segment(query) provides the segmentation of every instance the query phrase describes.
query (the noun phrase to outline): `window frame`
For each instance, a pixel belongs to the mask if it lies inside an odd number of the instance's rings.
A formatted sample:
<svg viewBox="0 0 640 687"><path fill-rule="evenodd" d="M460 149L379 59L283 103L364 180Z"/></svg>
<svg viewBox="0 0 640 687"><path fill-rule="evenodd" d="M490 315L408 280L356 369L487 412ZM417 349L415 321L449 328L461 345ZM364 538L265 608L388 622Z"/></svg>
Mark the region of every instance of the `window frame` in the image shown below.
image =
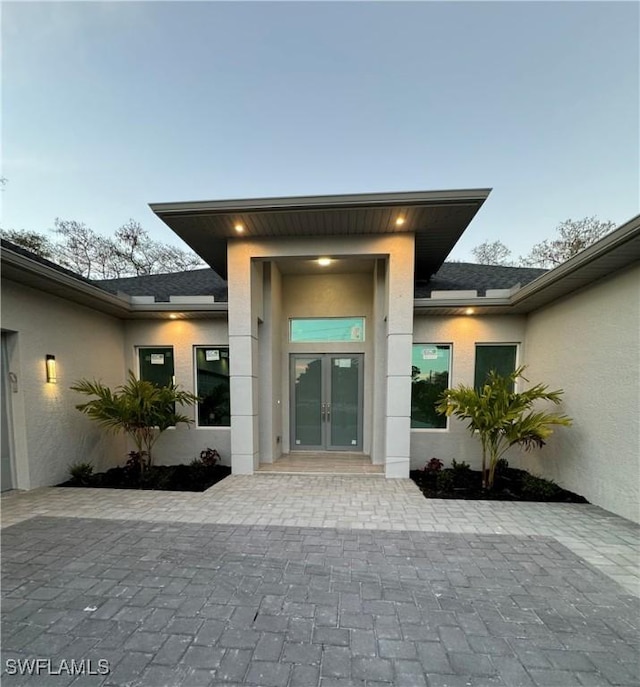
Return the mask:
<svg viewBox="0 0 640 687"><path fill-rule="evenodd" d="M200 424L199 400L194 404L195 424L195 429L208 430L230 430L231 426L231 385L230 362L230 347L228 343L225 344L192 344L193 375L193 386L195 395L199 397L198 374L199 369L198 364L197 353L198 349L211 349L226 350L229 363L229 373L228 377L229 383L229 424L225 425L204 425Z"/></svg>
<svg viewBox="0 0 640 687"><path fill-rule="evenodd" d="M367 318L363 315L352 315L348 316L342 316L296 317L288 317L288 340L290 344L348 344L363 345L366 343L367 327L366 322ZM317 321L320 320L332 321L343 320L362 320L362 337L358 340L332 339L313 339L297 340L293 338L293 325L294 321Z"/></svg>
<svg viewBox="0 0 640 687"><path fill-rule="evenodd" d="M492 347L503 346L501 347L511 346L515 348L514 371L520 366L520 356L521 342L507 341L493 341L491 342L474 342L474 355L473 378L472 382L474 390L476 387L477 354L478 347ZM514 391L518 391L519 382L517 380L514 386Z"/></svg>
<svg viewBox="0 0 640 687"><path fill-rule="evenodd" d="M447 388L453 387L454 351L454 345L452 341L443 341L415 342L412 342L412 359L411 363L413 366L413 351L414 347L442 346L447 346L449 350L448 379ZM411 426L413 420L411 407L410 407L410 432L428 432L445 433L450 431L450 417L445 415L445 427L415 427ZM414 395L411 392L411 397Z"/></svg>
<svg viewBox="0 0 640 687"><path fill-rule="evenodd" d="M135 351L137 378L142 381L146 381L142 377L142 369L140 357L140 351L154 349L170 349L172 353L172 359L173 373L171 377L172 384L176 384L176 364L175 347L171 344L164 345L164 344L145 344L134 346Z"/></svg>

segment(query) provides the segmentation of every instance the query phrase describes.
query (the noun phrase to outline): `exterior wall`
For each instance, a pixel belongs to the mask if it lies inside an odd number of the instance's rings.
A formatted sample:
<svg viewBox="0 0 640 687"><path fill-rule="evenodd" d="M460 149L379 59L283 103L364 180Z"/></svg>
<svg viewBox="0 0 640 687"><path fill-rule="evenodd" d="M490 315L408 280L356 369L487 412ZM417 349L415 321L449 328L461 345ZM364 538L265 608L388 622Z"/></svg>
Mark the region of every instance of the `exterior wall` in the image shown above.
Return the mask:
<svg viewBox="0 0 640 687"><path fill-rule="evenodd" d="M591 502L634 521L640 522L640 268L637 266L530 315L527 325L527 372L532 382L542 382L564 390L562 410L574 419L572 428L559 428L541 451L529 454L523 462L526 468L584 496Z"/></svg>
<svg viewBox="0 0 640 687"><path fill-rule="evenodd" d="M69 386L82 377L101 379L104 383L113 386L123 383L126 368L123 353L123 326L120 320L3 278L2 283L2 329L8 332L9 368L17 377L17 393L11 393L11 409L17 488L27 489L56 484L68 479L68 465L78 462L91 462L99 472L120 462L125 451L124 438L108 434L88 418L75 409L75 405L83 401L83 397L69 390ZM45 357L48 353L56 356L57 384L46 383Z"/></svg>
<svg viewBox="0 0 640 687"><path fill-rule="evenodd" d="M526 359L524 346L526 321L524 316L489 316L485 317L463 316L415 316L413 341L417 344L452 344L452 353L449 386L453 387L462 384L474 386L475 343L519 343L517 365ZM453 417L448 419L448 429L411 429L411 469L420 468L432 457L438 457L448 468L453 460L468 462L473 469L481 469L481 443L470 434L465 423ZM515 467L521 453L513 448L506 457Z"/></svg>
<svg viewBox="0 0 640 687"><path fill-rule="evenodd" d="M229 342L227 323L225 318L210 319L178 320L137 320L124 322L124 351L125 369L131 369L138 375L138 358L136 348L140 346L173 346L175 382L186 390L195 393L195 367L194 346L228 346ZM180 425L174 429L169 429L160 438L153 450L154 464L171 464L188 463L197 458L202 450L208 447L218 449L223 463L229 465L231 449L230 442L230 428L199 427L195 422L192 426ZM197 420L196 407L186 407L183 412Z"/></svg>

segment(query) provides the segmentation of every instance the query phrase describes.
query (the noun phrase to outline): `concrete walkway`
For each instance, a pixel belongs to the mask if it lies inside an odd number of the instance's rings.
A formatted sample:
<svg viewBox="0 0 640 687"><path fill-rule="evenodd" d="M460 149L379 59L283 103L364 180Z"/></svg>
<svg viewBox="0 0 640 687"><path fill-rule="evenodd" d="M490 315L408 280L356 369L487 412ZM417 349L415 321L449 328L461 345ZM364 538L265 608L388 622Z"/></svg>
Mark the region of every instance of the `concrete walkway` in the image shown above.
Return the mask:
<svg viewBox="0 0 640 687"><path fill-rule="evenodd" d="M249 525L391 530L451 533L550 536L636 596L640 596L640 526L592 505L525 503L425 499L411 480L387 480L368 477L347 476L257 474L252 476L230 476L204 493L138 491L95 489L47 488L7 495L0 500L3 528L37 515L159 522L212 523Z"/></svg>

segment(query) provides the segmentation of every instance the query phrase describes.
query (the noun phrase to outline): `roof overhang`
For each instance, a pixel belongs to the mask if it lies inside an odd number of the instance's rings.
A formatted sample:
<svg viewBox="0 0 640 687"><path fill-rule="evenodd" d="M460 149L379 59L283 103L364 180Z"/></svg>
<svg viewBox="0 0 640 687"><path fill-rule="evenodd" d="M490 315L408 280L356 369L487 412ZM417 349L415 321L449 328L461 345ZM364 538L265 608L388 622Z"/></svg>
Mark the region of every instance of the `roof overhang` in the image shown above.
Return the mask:
<svg viewBox="0 0 640 687"><path fill-rule="evenodd" d="M545 273L521 288L515 287L500 297L456 296L456 292L449 292L446 298L423 298L414 300L414 312L425 315L460 315L467 314L480 315L525 314L530 313L615 274L637 265L640 260L640 215L638 215L559 266Z"/></svg>
<svg viewBox="0 0 640 687"><path fill-rule="evenodd" d="M185 299L179 302L140 303L126 294L112 294L86 281L61 271L7 248L3 247L1 252L2 278L7 279L121 319L165 319L169 318L182 319L205 318L227 315L228 306L226 302L201 303L195 296L192 303Z"/></svg>
<svg viewBox="0 0 640 687"><path fill-rule="evenodd" d="M240 236L234 227L241 225L244 229L241 236L251 239L369 235L395 233L414 233L416 238L416 273L426 280L439 269L489 194L491 189L457 190L291 197L150 204L152 211L225 279L227 275L227 240ZM398 218L403 218L402 224L395 223Z"/></svg>
<svg viewBox="0 0 640 687"><path fill-rule="evenodd" d="M512 295L512 303L514 312L530 312L588 286L602 279L627 269L640 261L640 214L630 220L565 262L534 280Z"/></svg>

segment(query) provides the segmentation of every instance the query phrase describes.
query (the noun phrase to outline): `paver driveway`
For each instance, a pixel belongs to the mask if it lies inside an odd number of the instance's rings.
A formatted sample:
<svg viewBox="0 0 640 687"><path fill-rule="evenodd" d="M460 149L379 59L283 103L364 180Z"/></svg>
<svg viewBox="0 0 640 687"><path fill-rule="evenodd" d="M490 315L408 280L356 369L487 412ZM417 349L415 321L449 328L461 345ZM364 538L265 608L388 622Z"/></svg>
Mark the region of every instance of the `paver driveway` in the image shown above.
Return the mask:
<svg viewBox="0 0 640 687"><path fill-rule="evenodd" d="M396 685L638 685L639 601L552 536L401 530L374 519L375 529L364 529L357 514L351 528L252 523L224 524L219 521L235 512L233 495L254 489L254 501L244 501L244 520L265 518L266 511L279 512L278 494L291 480L271 477L232 479L203 495L77 490L44 490L2 500L3 514L13 523L2 532L3 597L3 685L214 685L368 687ZM397 481L360 478L348 484L357 501L367 491L396 500L395 507L405 508ZM43 658L40 676L11 675L19 659ZM110 662L107 675L67 675L72 659L97 673L99 658ZM69 497L75 492L81 516L93 495L94 517L68 517ZM604 514L620 538L637 533L628 522ZM600 510L586 507L586 526L597 529ZM342 498L344 493L326 503L324 526ZM201 522L167 522L181 510L184 518ZM573 506L564 512L565 520L577 519ZM336 481L320 482L336 492ZM30 502L35 518L22 511ZM166 497L162 512L158 496Z"/></svg>

